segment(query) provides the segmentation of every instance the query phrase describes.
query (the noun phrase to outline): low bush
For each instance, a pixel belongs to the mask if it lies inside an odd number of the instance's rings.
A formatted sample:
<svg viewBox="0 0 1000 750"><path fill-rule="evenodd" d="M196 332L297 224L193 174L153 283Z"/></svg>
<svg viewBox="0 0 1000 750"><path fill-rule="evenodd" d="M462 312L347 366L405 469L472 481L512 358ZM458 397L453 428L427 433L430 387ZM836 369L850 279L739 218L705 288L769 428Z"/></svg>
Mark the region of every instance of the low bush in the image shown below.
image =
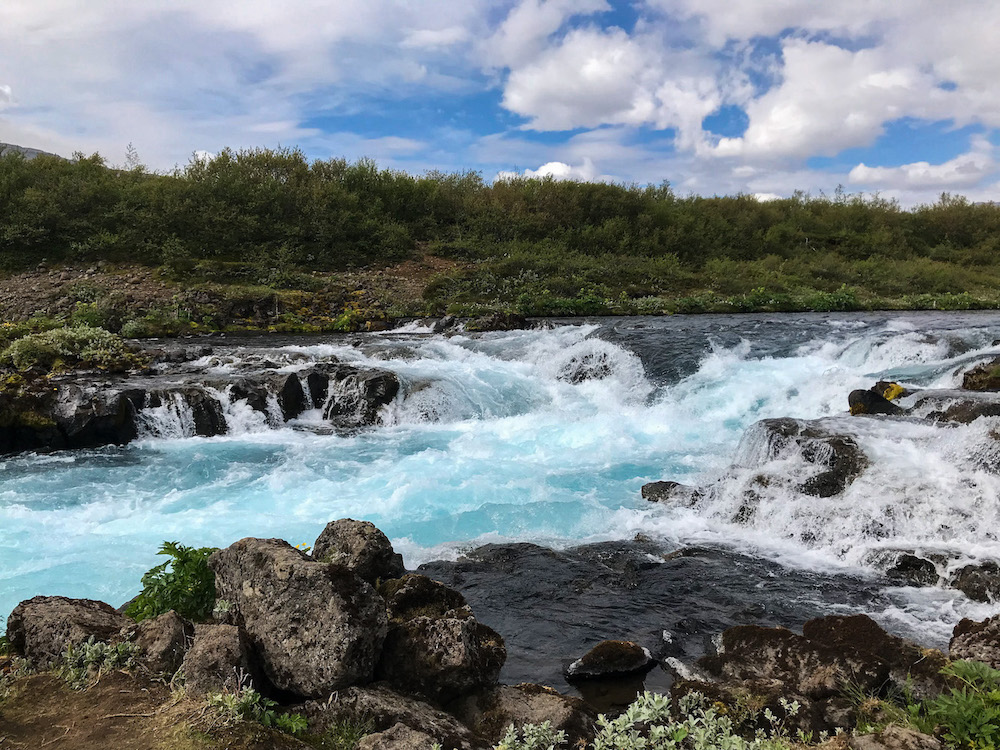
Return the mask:
<svg viewBox="0 0 1000 750"><path fill-rule="evenodd" d="M127 669L133 667L138 648L135 644L128 642L113 644L96 641L92 635L87 641L77 646L69 645L56 672L74 689L82 689L108 671L115 669Z"/></svg>
<svg viewBox="0 0 1000 750"><path fill-rule="evenodd" d="M169 560L149 570L142 578L143 589L127 608L125 614L138 622L173 610L183 617L195 621L205 621L211 616L215 605L215 575L208 566L208 558L216 548L192 548L173 542L164 542L157 554L169 556Z"/></svg>
<svg viewBox="0 0 1000 750"><path fill-rule="evenodd" d="M275 711L278 703L264 697L250 686L244 685L235 692L216 693L208 696L207 701L227 722L252 721L294 735L303 733L307 728L307 721L301 714L293 713L286 714Z"/></svg>
<svg viewBox="0 0 1000 750"><path fill-rule="evenodd" d="M58 328L39 333L28 334L12 342L0 354L0 363L22 370L37 366L52 372L77 367L94 367L111 371L125 371L144 364L142 357L131 350L121 337L103 329L85 325L71 328Z"/></svg>

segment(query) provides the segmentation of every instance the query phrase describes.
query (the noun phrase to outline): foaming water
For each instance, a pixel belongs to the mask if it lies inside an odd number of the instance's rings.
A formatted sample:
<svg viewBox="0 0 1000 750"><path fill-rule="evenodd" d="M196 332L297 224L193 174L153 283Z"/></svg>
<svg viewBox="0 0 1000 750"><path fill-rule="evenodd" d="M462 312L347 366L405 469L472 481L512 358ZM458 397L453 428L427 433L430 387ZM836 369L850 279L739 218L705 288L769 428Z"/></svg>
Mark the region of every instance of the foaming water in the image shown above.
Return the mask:
<svg viewBox="0 0 1000 750"><path fill-rule="evenodd" d="M293 373L324 357L392 370L402 381L402 394L384 411L382 427L342 435L323 427L318 409L283 427L241 401L226 405L227 437L196 438L189 406L173 399L144 411L141 440L127 447L0 459L0 612L37 593L93 597L119 603L135 593L162 540L222 547L243 536L273 536L310 544L326 521L344 516L371 520L389 535L410 567L488 542L527 541L559 547L590 541L630 538L639 532L678 544L716 544L778 560L787 566L877 575L886 550L908 548L943 554L952 568L969 559L999 557L1000 481L983 452L995 419L949 429L843 418L842 424L871 460L871 468L838 497L821 499L796 492L793 480L810 469L795 456L731 467L748 449L740 441L752 423L768 417L819 418L845 414L847 392L886 377L921 386L952 387L967 364L997 353L1000 317L974 314L757 316L611 320L528 331L443 337L416 326L391 334L248 347L237 343L200 363L221 373L256 357ZM878 616L937 642L958 617L983 612L955 592L905 590ZM652 505L639 498L641 484L664 478L712 489L694 508ZM753 517L740 513L747 487L763 472L775 477L759 498Z"/></svg>

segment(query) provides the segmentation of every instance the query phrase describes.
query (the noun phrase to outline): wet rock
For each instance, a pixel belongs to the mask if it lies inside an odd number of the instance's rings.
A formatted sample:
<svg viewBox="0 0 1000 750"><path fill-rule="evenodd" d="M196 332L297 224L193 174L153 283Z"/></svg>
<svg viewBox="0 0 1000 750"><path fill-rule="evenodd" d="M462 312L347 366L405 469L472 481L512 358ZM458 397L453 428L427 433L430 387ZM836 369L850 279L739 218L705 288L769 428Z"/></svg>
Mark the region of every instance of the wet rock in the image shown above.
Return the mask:
<svg viewBox="0 0 1000 750"><path fill-rule="evenodd" d="M898 415L904 413L903 409L874 391L860 389L851 392L847 398L851 415Z"/></svg>
<svg viewBox="0 0 1000 750"><path fill-rule="evenodd" d="M946 389L938 389L922 392L915 397L910 410L911 414L940 422L968 424L982 417L1000 416L1000 396L991 392L974 392Z"/></svg>
<svg viewBox="0 0 1000 750"><path fill-rule="evenodd" d="M379 579L384 580L399 578L405 572L401 555L395 553L387 537L370 522L346 519L329 522L312 547L312 557L316 560L341 565L351 570L364 580L374 585Z"/></svg>
<svg viewBox="0 0 1000 750"><path fill-rule="evenodd" d="M195 624L193 644L183 658L178 675L183 678L186 691L194 696L226 691L235 691L250 681L257 690L261 687L251 658L251 646L247 635L242 629L232 625L214 624Z"/></svg>
<svg viewBox="0 0 1000 750"><path fill-rule="evenodd" d="M962 388L966 390L979 391L1000 391L1000 358L996 358L990 362L978 365L967 372L963 376Z"/></svg>
<svg viewBox="0 0 1000 750"><path fill-rule="evenodd" d="M478 622L468 611L459 610L442 617L419 616L391 624L384 646L378 672L394 688L440 702L446 702L466 693L495 684L506 657L503 638L491 628Z"/></svg>
<svg viewBox="0 0 1000 750"><path fill-rule="evenodd" d="M37 596L17 604L8 619L6 633L13 651L24 657L34 666L43 667L58 661L69 646L77 646L91 638L100 642L110 642L118 638L120 631L132 622L105 602L83 599L73 599L57 596Z"/></svg>
<svg viewBox="0 0 1000 750"><path fill-rule="evenodd" d="M992 560L966 566L958 571L951 583L952 587L962 592L971 599L975 601L986 602L996 601L1000 596L1000 565Z"/></svg>
<svg viewBox="0 0 1000 750"><path fill-rule="evenodd" d="M868 459L852 436L831 432L821 420L805 421L787 418L761 420L750 427L745 434L739 450L745 465L754 466L795 453L808 463L817 467L821 471L802 483L798 489L804 493L820 497L830 497L842 492L868 467Z"/></svg>
<svg viewBox="0 0 1000 750"><path fill-rule="evenodd" d="M550 687L524 683L516 686L501 685L460 699L448 707L465 724L492 745L500 741L510 724L520 728L527 724L540 724L548 720L554 729L566 732L569 746L576 747L591 739L594 733L596 715L583 700L562 695Z"/></svg>
<svg viewBox="0 0 1000 750"><path fill-rule="evenodd" d="M385 598L388 617L391 621L401 622L422 616L429 617L468 617L471 613L464 597L457 591L439 582L419 574L407 574L400 578L386 581L379 586L379 593Z"/></svg>
<svg viewBox="0 0 1000 750"><path fill-rule="evenodd" d="M642 485L641 497L647 501L661 503L675 503L690 507L701 497L700 491L696 488L673 481L657 481Z"/></svg>
<svg viewBox="0 0 1000 750"><path fill-rule="evenodd" d="M307 398L298 375L293 374L285 376L280 376L275 384L278 404L284 420L288 421L297 417L307 409Z"/></svg>
<svg viewBox="0 0 1000 750"><path fill-rule="evenodd" d="M441 333L455 329L460 327L460 323L455 316L447 315L433 323L432 328L432 333Z"/></svg>
<svg viewBox="0 0 1000 750"><path fill-rule="evenodd" d="M912 395L914 391L907 389L896 382L888 381L878 381L870 390L888 400L892 401Z"/></svg>
<svg viewBox="0 0 1000 750"><path fill-rule="evenodd" d="M482 747L484 743L453 716L427 703L399 693L383 685L373 685L368 687L352 687L339 690L326 699L310 701L295 709L307 718L311 732L321 734L341 721L370 722L376 732L384 732L398 723L429 736L447 748L470 750Z"/></svg>
<svg viewBox="0 0 1000 750"><path fill-rule="evenodd" d="M267 389L263 384L253 382L247 379L242 379L233 384L229 391L229 401L232 403L239 401L244 401L255 411L267 415L268 411L268 401L269 393Z"/></svg>
<svg viewBox="0 0 1000 750"><path fill-rule="evenodd" d="M312 394L330 394L321 405L324 410L324 419L343 427L355 427L376 424L379 420L379 410L394 400L399 391L399 380L392 372L376 369L363 369L351 366L338 364L324 367L317 366L309 376L309 386Z"/></svg>
<svg viewBox="0 0 1000 750"><path fill-rule="evenodd" d="M557 379L576 384L589 380L600 380L611 376L614 372L613 362L607 352L593 352L573 357L561 367L557 375Z"/></svg>
<svg viewBox="0 0 1000 750"><path fill-rule="evenodd" d="M583 656L570 664L566 671L567 679L572 681L588 679L595 679L628 675L647 672L657 664L647 649L632 641L624 641L606 640L596 645Z"/></svg>
<svg viewBox="0 0 1000 750"><path fill-rule="evenodd" d="M397 723L387 730L364 737L357 745L357 750L425 750L433 746L435 738L425 733L412 729L401 723Z"/></svg>
<svg viewBox="0 0 1000 750"><path fill-rule="evenodd" d="M208 562L216 576L217 597L230 603L230 619L244 628L249 635L267 677L277 688L306 697L322 696L347 685L362 684L371 680L386 632L386 615L383 601L370 585L342 566L316 562L282 540L247 538L213 554Z"/></svg>
<svg viewBox="0 0 1000 750"><path fill-rule="evenodd" d="M951 659L956 660L963 659L984 662L996 669L1000 669L1000 616L996 616L980 622L963 618L955 628L949 644L949 655Z"/></svg>
<svg viewBox="0 0 1000 750"><path fill-rule="evenodd" d="M887 576L892 579L906 583L913 586L932 586L938 583L939 578L936 566L929 560L910 554L903 553L898 559L893 566L887 570Z"/></svg>
<svg viewBox="0 0 1000 750"><path fill-rule="evenodd" d="M466 323L465 330L472 332L481 332L500 331L521 330L529 327L528 323L525 317L514 313L501 313L497 312L489 315L473 319Z"/></svg>
<svg viewBox="0 0 1000 750"><path fill-rule="evenodd" d="M891 725L880 732L870 734L853 736L847 741L851 750L940 750L943 746L941 742L934 737L909 728Z"/></svg>
<svg viewBox="0 0 1000 750"><path fill-rule="evenodd" d="M129 637L139 649L137 660L153 673L171 676L180 668L195 632L193 625L172 610L159 616L145 620L129 630Z"/></svg>

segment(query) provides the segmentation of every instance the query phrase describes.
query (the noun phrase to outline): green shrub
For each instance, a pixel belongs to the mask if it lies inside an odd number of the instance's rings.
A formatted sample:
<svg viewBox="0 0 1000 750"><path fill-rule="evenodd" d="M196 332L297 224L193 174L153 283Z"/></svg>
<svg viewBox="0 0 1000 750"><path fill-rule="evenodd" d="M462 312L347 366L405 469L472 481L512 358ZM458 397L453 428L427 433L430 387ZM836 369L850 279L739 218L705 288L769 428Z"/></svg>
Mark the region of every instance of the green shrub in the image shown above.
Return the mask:
<svg viewBox="0 0 1000 750"><path fill-rule="evenodd" d="M942 669L942 673L956 679L963 685L924 703L911 706L911 714L918 727L923 731L932 731L936 729L949 744L959 748L992 749L1000 745L1000 671L980 662L959 660Z"/></svg>
<svg viewBox="0 0 1000 750"><path fill-rule="evenodd" d="M133 667L138 648L135 644L128 642L113 644L96 641L92 635L87 641L77 646L69 645L62 657L62 661L57 670L58 674L74 689L82 689L108 671L114 669L127 669Z"/></svg>
<svg viewBox="0 0 1000 750"><path fill-rule="evenodd" d="M223 692L209 695L207 701L227 722L252 721L294 735L302 733L308 728L305 717L297 713L282 714L275 711L276 702L263 697L251 687L245 685L235 692Z"/></svg>
<svg viewBox="0 0 1000 750"><path fill-rule="evenodd" d="M126 615L138 622L173 610L183 617L195 621L205 621L211 616L215 603L215 575L208 566L208 558L216 549L187 547L174 542L164 542L157 554L170 556L169 560L149 570L142 578L143 589L126 610Z"/></svg>
<svg viewBox="0 0 1000 750"><path fill-rule="evenodd" d="M125 341L119 336L103 329L84 325L71 328L60 328L24 336L7 346L0 355L0 363L13 366L19 370L37 366L53 371L80 366L91 366L112 371L124 371L143 364L141 357L129 349Z"/></svg>

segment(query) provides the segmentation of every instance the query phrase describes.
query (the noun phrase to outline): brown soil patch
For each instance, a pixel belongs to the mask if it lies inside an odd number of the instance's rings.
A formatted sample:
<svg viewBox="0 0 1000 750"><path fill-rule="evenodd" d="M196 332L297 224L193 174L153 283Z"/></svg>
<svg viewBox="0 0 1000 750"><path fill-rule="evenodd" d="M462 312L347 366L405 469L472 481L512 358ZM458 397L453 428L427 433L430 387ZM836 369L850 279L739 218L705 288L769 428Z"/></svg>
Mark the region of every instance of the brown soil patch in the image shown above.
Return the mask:
<svg viewBox="0 0 1000 750"><path fill-rule="evenodd" d="M85 690L73 691L51 673L19 678L7 699L0 701L0 750L33 750L44 748L55 750L282 750L302 749L308 747L298 740L255 724L245 723L230 727L222 726L215 712L204 704L174 696L165 684L123 673L110 673Z"/></svg>
<svg viewBox="0 0 1000 750"><path fill-rule="evenodd" d="M113 294L120 297L127 304L143 309L155 304L169 302L179 289L156 277L152 269L139 266L119 268L90 266L68 267L52 269L37 269L0 278L0 317L7 321L23 320L37 314L50 316L65 315L72 311L78 298L97 299Z"/></svg>
<svg viewBox="0 0 1000 750"><path fill-rule="evenodd" d="M424 255L381 269L369 269L343 274L342 277L347 285L364 291L377 299L392 302L419 302L426 287L434 277L456 274L469 269L471 264L429 255Z"/></svg>

